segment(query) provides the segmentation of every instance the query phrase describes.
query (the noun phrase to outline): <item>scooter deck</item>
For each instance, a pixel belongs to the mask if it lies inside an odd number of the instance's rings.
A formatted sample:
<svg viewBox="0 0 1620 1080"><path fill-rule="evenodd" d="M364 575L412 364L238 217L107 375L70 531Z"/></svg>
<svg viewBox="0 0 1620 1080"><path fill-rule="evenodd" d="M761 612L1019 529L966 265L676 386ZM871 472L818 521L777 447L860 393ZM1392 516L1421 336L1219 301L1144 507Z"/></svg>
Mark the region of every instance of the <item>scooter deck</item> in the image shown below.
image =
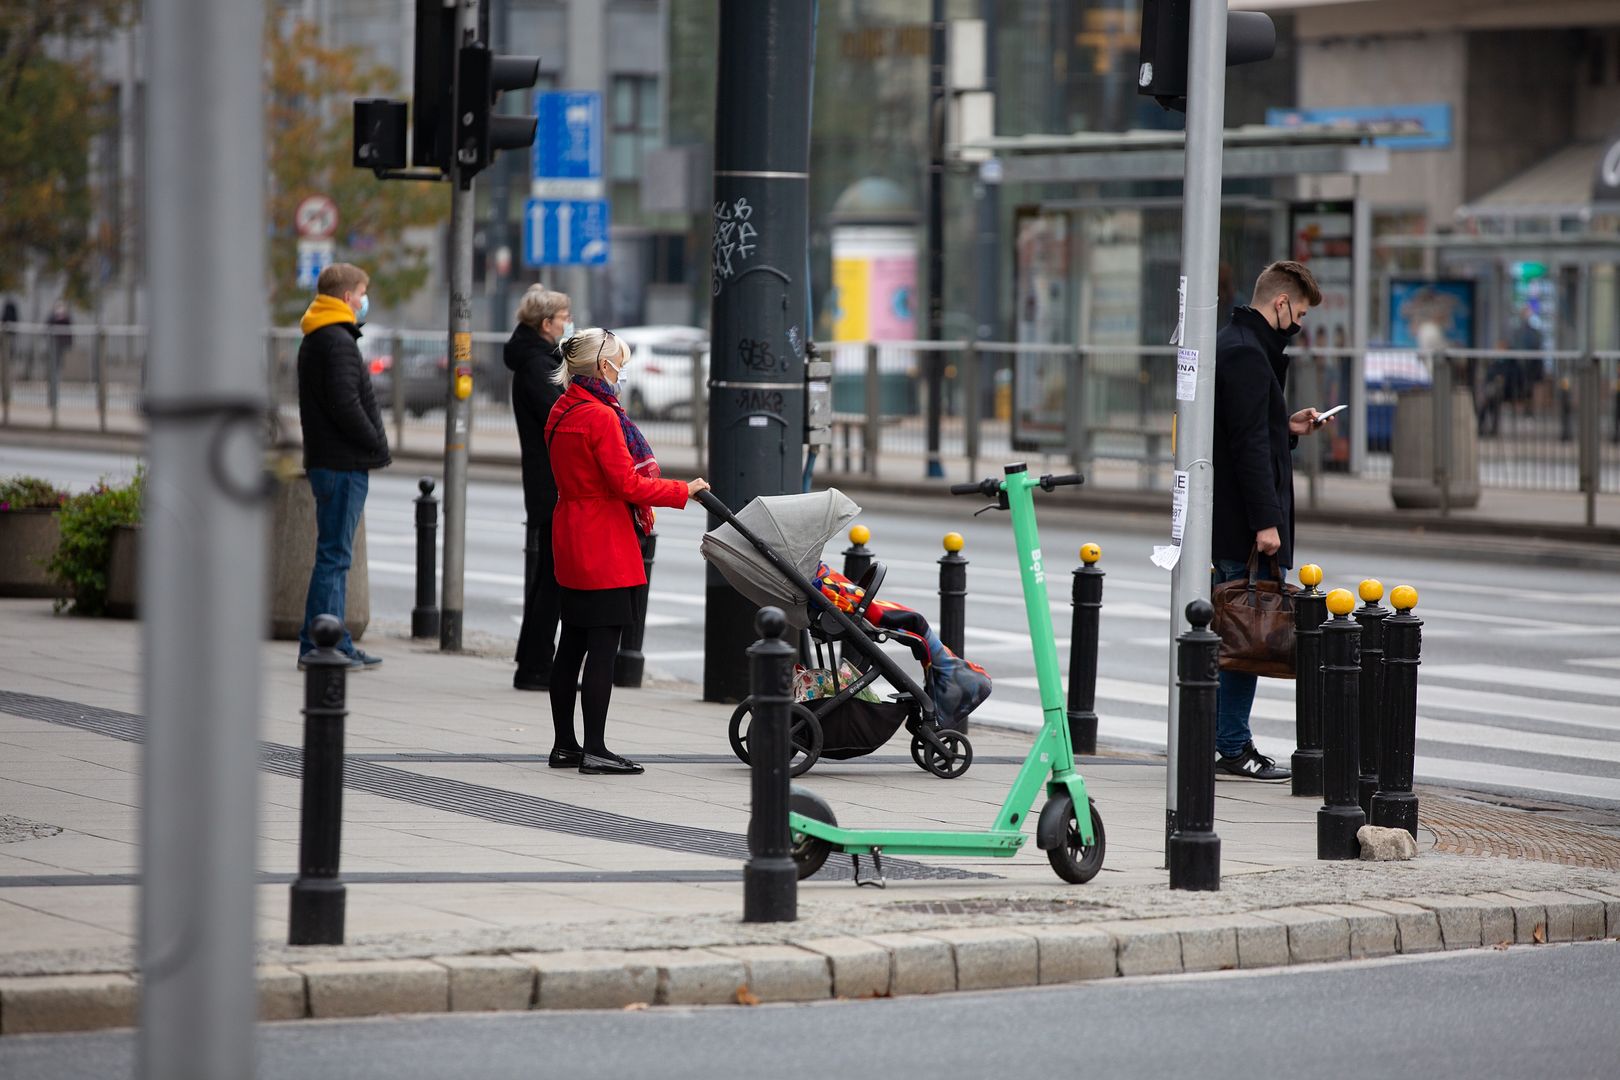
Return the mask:
<svg viewBox="0 0 1620 1080"><path fill-rule="evenodd" d="M789 827L794 832L812 836L827 842L837 851L848 854L870 854L875 850L885 854L951 855L971 854L994 857L1012 857L1026 843L1028 836L1019 830L958 831L926 830L847 829L824 823L797 813L789 813Z"/></svg>

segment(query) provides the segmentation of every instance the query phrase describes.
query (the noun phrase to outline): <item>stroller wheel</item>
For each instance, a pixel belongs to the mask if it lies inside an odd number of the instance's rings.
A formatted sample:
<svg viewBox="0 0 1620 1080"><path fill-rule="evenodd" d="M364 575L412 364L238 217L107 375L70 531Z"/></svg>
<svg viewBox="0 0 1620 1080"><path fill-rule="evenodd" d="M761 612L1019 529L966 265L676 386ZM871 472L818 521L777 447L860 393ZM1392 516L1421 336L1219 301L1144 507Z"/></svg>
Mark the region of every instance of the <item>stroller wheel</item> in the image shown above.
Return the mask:
<svg viewBox="0 0 1620 1080"><path fill-rule="evenodd" d="M1105 857L1106 843L1103 823L1093 800L1088 799L1094 835L1094 844L1088 847L1083 844L1074 816L1072 800L1065 794L1058 797L1062 802L1059 811L1065 824L1064 842L1047 852L1050 864L1059 877L1069 884L1080 884L1090 881L1100 871Z"/></svg>
<svg viewBox="0 0 1620 1080"><path fill-rule="evenodd" d="M920 732L914 738L911 745L912 757L919 766L939 777L948 779L960 776L970 767L973 755L971 743L965 735L948 729L940 729L932 734L938 745Z"/></svg>
<svg viewBox="0 0 1620 1080"><path fill-rule="evenodd" d="M827 841L801 833L791 833L792 856L796 865L798 880L803 880L815 874L824 865L832 850L831 846ZM832 825L837 825L836 818L829 804L811 791L794 785L790 790L790 810L817 821Z"/></svg>
<svg viewBox="0 0 1620 1080"><path fill-rule="evenodd" d="M801 703L795 703L790 712L792 750L790 758L790 772L792 776L798 776L809 770L819 758L823 745L823 734L819 719L814 712ZM748 732L752 717L752 697L744 699L737 707L731 717L728 730L729 740L735 756L745 765L751 763L748 748Z"/></svg>

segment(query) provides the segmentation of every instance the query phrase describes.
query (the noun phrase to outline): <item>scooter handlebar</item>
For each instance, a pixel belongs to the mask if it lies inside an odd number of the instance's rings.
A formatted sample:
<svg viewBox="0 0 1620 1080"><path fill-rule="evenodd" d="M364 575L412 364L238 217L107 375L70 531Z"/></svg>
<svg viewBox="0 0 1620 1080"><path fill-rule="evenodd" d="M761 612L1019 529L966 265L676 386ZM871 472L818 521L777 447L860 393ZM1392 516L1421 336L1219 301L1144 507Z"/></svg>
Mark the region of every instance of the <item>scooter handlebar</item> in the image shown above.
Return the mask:
<svg viewBox="0 0 1620 1080"><path fill-rule="evenodd" d="M1000 487L1000 482L992 477L983 481L951 485L949 490L952 495L983 495L989 497L995 497Z"/></svg>
<svg viewBox="0 0 1620 1080"><path fill-rule="evenodd" d="M1047 475L1042 477L1039 483L1043 490L1050 492L1055 488L1061 486L1078 486L1084 483L1084 477L1080 474L1065 474L1061 475Z"/></svg>

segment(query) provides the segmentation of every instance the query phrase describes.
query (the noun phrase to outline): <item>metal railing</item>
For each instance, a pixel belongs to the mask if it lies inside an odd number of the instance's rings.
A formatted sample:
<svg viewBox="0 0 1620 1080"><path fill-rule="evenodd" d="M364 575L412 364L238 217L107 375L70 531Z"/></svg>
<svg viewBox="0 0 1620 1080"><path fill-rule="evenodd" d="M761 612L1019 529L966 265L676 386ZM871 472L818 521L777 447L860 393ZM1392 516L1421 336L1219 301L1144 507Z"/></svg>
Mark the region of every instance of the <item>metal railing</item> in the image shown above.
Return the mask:
<svg viewBox="0 0 1620 1080"><path fill-rule="evenodd" d="M1471 502L1481 488L1567 493L1584 497L1588 524L1599 494L1620 491L1620 352L1304 349L1295 350L1289 389L1293 408L1365 402L1362 416L1352 406L1322 438L1302 440L1298 456L1309 505L1318 506L1329 476L1389 479L1393 491L1420 489L1443 514ZM1094 485L1117 490L1167 491L1173 466L1175 349L1164 347L967 342L839 342L821 347L833 367L833 432L817 467L823 472L920 477L927 450L925 357L944 357L940 451L952 475L977 476L981 461L1035 454L1070 462ZM11 324L0 330L0 425L139 434L147 342L143 326ZM446 336L442 331L372 328L360 342L395 447L415 452L435 453L443 447ZM700 469L706 465L707 347L685 345L638 350L625 402L656 448ZM502 350L507 333L474 333L474 453L515 456L518 444ZM301 335L296 328L275 328L264 333L266 380L283 434L297 432L296 354Z"/></svg>

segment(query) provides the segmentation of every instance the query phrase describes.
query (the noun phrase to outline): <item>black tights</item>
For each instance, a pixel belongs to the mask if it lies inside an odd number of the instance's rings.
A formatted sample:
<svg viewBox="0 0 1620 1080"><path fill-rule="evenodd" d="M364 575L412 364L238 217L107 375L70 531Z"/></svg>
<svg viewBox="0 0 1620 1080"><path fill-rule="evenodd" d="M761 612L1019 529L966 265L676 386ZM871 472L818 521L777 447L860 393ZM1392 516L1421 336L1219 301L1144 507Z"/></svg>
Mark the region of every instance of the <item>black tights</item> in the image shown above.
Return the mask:
<svg viewBox="0 0 1620 1080"><path fill-rule="evenodd" d="M596 755L607 755L604 735L617 653L623 628L618 626L586 628L564 624L555 655L549 687L554 725L554 749L577 749L580 745L576 740L573 723L576 683L580 683L584 726L584 751ZM583 662L583 680L579 676Z"/></svg>

